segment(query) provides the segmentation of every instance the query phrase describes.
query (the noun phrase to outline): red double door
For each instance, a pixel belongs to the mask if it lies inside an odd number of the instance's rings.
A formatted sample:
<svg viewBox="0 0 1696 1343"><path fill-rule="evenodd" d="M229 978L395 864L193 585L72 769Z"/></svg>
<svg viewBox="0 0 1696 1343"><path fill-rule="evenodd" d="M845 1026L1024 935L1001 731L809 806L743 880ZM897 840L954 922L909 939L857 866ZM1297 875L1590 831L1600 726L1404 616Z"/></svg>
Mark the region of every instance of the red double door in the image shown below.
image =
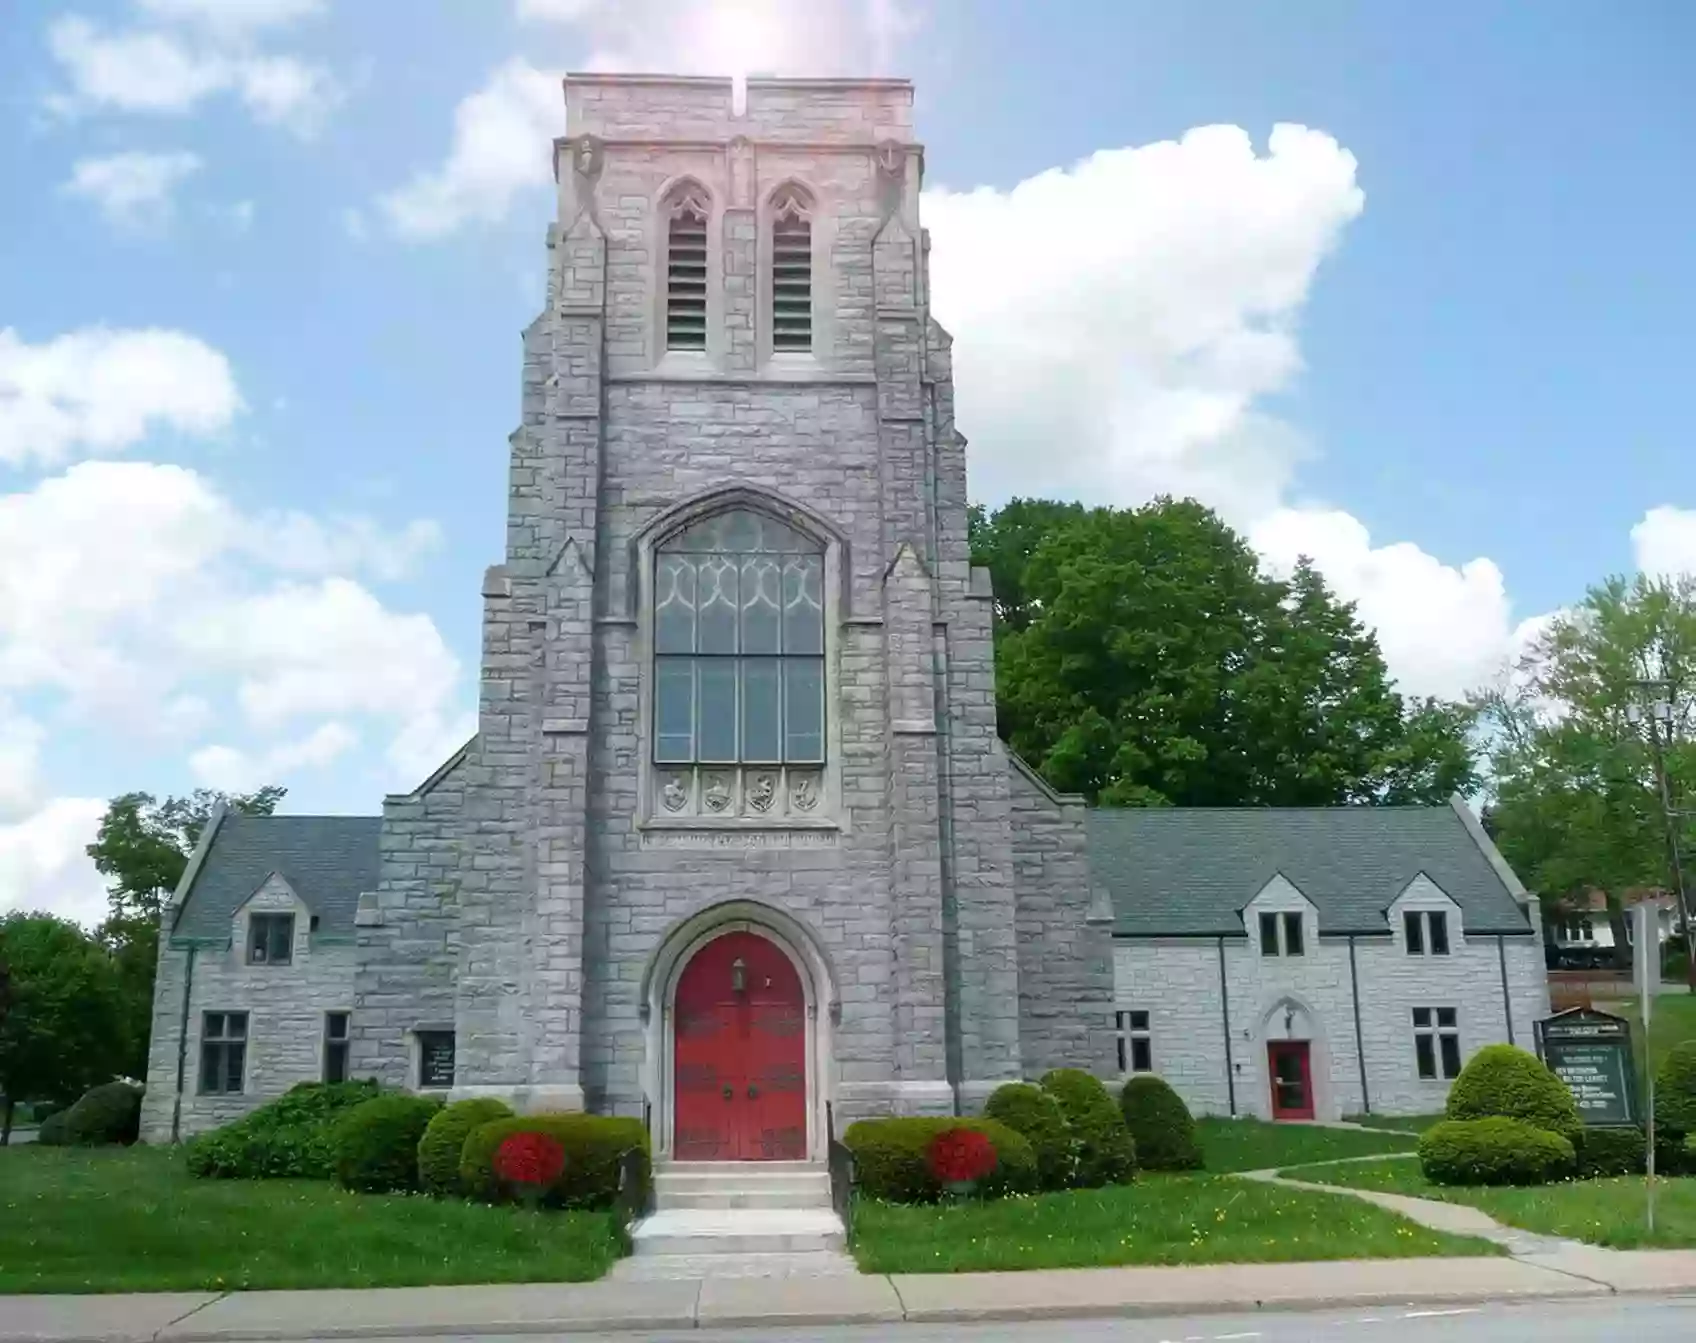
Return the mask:
<svg viewBox="0 0 1696 1343"><path fill-rule="evenodd" d="M753 933L732 931L706 944L690 959L677 984L674 1012L675 1109L674 1156L679 1160L801 1160L806 1158L805 1003L800 978L787 956L770 941Z"/></svg>

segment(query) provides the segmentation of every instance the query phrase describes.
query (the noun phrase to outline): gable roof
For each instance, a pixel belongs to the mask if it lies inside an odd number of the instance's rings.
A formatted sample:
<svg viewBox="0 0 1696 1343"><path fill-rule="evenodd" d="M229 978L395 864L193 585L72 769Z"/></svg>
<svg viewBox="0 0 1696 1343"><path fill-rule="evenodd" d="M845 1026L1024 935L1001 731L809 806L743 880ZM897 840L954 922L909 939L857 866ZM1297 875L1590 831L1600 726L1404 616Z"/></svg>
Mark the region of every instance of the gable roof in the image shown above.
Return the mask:
<svg viewBox="0 0 1696 1343"><path fill-rule="evenodd" d="M1115 935L1140 936L1244 935L1241 911L1275 875L1281 874L1317 907L1321 933L1387 934L1386 910L1416 876L1424 873L1459 906L1467 934L1529 934L1532 926L1508 885L1459 813L1451 806L1419 807L1091 809L1086 821L1092 877L1112 897Z"/></svg>
<svg viewBox="0 0 1696 1343"><path fill-rule="evenodd" d="M378 886L380 817L328 816L249 816L231 812L223 815L185 891L171 936L188 939L228 939L232 916L274 872L282 876L318 919L320 935L352 936L358 896Z"/></svg>

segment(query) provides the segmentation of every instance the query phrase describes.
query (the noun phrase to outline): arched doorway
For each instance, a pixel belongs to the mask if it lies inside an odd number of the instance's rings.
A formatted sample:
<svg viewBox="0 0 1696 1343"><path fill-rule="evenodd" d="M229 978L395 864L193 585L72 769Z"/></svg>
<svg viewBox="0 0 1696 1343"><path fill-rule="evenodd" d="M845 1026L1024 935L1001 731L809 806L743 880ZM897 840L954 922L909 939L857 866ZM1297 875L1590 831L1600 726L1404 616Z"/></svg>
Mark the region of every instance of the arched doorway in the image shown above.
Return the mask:
<svg viewBox="0 0 1696 1343"><path fill-rule="evenodd" d="M749 930L727 931L698 947L677 979L674 1003L674 1158L686 1161L804 1160L807 1156L807 1112L806 1000L799 972L787 954L771 940Z"/></svg>

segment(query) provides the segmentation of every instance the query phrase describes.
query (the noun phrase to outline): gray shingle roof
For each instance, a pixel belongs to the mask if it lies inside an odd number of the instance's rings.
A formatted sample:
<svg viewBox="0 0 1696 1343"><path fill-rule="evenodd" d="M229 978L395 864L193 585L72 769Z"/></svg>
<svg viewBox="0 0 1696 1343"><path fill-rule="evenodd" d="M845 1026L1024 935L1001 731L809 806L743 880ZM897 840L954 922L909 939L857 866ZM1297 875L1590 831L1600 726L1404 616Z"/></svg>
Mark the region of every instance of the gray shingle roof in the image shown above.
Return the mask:
<svg viewBox="0 0 1696 1343"><path fill-rule="evenodd" d="M1529 921L1462 819L1451 807L1422 807L1294 809L1091 809L1087 821L1092 880L1109 893L1115 914L1114 933L1129 936L1244 934L1240 912L1274 875L1282 874L1318 907L1321 933L1387 933L1386 909L1422 871L1459 905L1467 933L1528 933Z"/></svg>
<svg viewBox="0 0 1696 1343"><path fill-rule="evenodd" d="M228 938L232 915L275 872L280 874L319 919L319 936L352 936L358 897L363 891L374 890L378 882L380 817L326 816L252 816L225 814L185 897L172 934L175 938Z"/></svg>

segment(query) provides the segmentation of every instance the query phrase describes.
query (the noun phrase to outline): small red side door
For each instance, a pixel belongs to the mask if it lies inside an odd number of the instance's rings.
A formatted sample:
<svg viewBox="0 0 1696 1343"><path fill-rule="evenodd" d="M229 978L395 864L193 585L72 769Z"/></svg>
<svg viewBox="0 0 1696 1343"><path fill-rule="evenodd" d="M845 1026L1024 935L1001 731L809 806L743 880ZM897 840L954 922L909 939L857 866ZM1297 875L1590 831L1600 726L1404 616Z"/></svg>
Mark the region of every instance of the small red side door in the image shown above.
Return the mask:
<svg viewBox="0 0 1696 1343"><path fill-rule="evenodd" d="M1312 1120L1315 1116L1311 1077L1309 1041L1276 1041L1268 1043L1268 1070L1271 1088L1272 1113L1274 1120Z"/></svg>
<svg viewBox="0 0 1696 1343"><path fill-rule="evenodd" d="M798 1160L806 1157L805 1004L799 977L785 954L770 941L753 933L733 932L709 942L695 954L679 979L674 1006L674 1154L678 1160Z"/></svg>

